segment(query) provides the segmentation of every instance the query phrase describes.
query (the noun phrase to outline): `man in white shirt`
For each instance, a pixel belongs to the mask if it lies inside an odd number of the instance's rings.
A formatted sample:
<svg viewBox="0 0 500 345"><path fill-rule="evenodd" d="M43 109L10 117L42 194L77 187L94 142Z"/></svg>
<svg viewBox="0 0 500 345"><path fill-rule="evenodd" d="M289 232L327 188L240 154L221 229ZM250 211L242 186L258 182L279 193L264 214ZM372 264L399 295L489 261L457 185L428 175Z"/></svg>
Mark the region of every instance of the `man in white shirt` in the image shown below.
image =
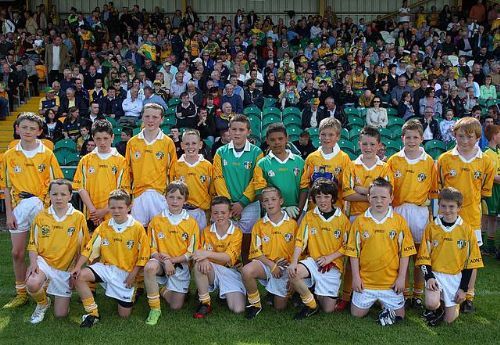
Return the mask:
<svg viewBox="0 0 500 345"><path fill-rule="evenodd" d="M130 96L125 99L122 104L122 108L124 112L124 116L120 119L120 123L124 122L131 123L135 126L135 125L141 114L143 107L143 102L138 97L138 89L133 87L130 91Z"/></svg>

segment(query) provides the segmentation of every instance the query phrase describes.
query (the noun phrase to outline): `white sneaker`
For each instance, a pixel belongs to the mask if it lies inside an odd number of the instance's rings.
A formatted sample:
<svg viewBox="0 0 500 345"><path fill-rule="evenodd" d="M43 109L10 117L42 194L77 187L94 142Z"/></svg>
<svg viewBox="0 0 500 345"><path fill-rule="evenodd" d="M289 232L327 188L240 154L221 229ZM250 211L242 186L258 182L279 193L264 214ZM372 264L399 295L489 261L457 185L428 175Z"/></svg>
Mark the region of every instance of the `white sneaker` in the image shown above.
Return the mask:
<svg viewBox="0 0 500 345"><path fill-rule="evenodd" d="M48 296L47 299L48 302L47 305L37 305L35 310L31 316L30 323L33 324L37 324L43 321L46 312L49 308L51 304L51 300Z"/></svg>

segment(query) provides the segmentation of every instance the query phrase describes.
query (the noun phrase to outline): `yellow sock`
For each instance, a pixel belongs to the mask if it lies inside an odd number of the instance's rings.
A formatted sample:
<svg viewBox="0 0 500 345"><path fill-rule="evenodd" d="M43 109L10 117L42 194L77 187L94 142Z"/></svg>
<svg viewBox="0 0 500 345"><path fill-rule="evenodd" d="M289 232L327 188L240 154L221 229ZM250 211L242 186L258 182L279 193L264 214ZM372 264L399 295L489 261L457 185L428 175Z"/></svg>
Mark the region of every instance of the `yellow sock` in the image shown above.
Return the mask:
<svg viewBox="0 0 500 345"><path fill-rule="evenodd" d="M43 287L42 287L39 291L31 293L30 291L29 293L30 295L38 305L47 305L48 303L48 301L46 293Z"/></svg>
<svg viewBox="0 0 500 345"><path fill-rule="evenodd" d="M473 289L468 289L466 293L466 300L471 301L475 300L474 299L475 294L475 290Z"/></svg>
<svg viewBox="0 0 500 345"><path fill-rule="evenodd" d="M300 296L303 303L307 306L312 309L316 309L317 308L317 304L312 293L308 291L307 294L303 295Z"/></svg>
<svg viewBox="0 0 500 345"><path fill-rule="evenodd" d="M94 296L85 299L82 299L82 303L86 312L91 315L97 317L99 316L98 307L93 297Z"/></svg>
<svg viewBox="0 0 500 345"><path fill-rule="evenodd" d="M19 296L26 296L27 294L26 285L24 281L17 281L15 282L16 294Z"/></svg>
<svg viewBox="0 0 500 345"><path fill-rule="evenodd" d="M199 294L199 299L202 304L211 305L211 299L209 293L205 293L207 294Z"/></svg>
<svg viewBox="0 0 500 345"><path fill-rule="evenodd" d="M258 290L253 293L248 293L248 302L253 306L258 308L262 308L261 302L260 299L260 295L258 291Z"/></svg>
<svg viewBox="0 0 500 345"><path fill-rule="evenodd" d="M424 284L422 283L416 283L414 286L414 292L413 294L414 298L418 298L422 299L423 297L423 292Z"/></svg>
<svg viewBox="0 0 500 345"><path fill-rule="evenodd" d="M149 307L153 310L159 310L161 309L160 304L160 296L159 294L153 295L152 296L148 294L147 297L148 297L148 301Z"/></svg>

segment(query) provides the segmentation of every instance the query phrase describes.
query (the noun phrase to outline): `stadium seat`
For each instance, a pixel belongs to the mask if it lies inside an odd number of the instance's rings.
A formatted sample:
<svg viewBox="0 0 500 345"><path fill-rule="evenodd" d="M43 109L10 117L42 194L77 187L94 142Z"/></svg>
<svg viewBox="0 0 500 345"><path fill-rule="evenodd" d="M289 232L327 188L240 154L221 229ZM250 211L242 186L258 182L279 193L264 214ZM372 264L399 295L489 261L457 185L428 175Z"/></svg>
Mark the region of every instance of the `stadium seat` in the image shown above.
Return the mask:
<svg viewBox="0 0 500 345"><path fill-rule="evenodd" d="M313 137L315 138L311 138L311 142L315 148L318 148L320 146L320 142L319 137Z"/></svg>
<svg viewBox="0 0 500 345"><path fill-rule="evenodd" d="M398 110L396 108L388 107L390 108L386 108L387 114L389 116L397 116L398 114Z"/></svg>
<svg viewBox="0 0 500 345"><path fill-rule="evenodd" d="M205 144L208 149L211 149L213 145L213 142L211 140L205 139L203 140Z"/></svg>
<svg viewBox="0 0 500 345"><path fill-rule="evenodd" d="M252 133L259 133L260 136L261 126L261 118L256 115L250 115L249 114L248 119L250 123L250 126Z"/></svg>
<svg viewBox="0 0 500 345"><path fill-rule="evenodd" d="M270 114L281 117L281 110L278 108L271 106L264 108L262 114L263 119L266 116L270 115Z"/></svg>
<svg viewBox="0 0 500 345"><path fill-rule="evenodd" d="M300 119L302 115L302 111L299 108L295 107L287 107L283 109L282 115L285 120L288 116L293 116L291 115L298 116Z"/></svg>
<svg viewBox="0 0 500 345"><path fill-rule="evenodd" d="M405 122L402 118L397 117L393 116L388 116L388 121L387 128L395 127L397 126L402 127Z"/></svg>
<svg viewBox="0 0 500 345"><path fill-rule="evenodd" d="M122 128L120 127L117 127L113 128L113 133L115 137L120 137L122 130Z"/></svg>
<svg viewBox="0 0 500 345"><path fill-rule="evenodd" d="M348 140L340 139L338 142L339 147L345 152L350 152L354 154L356 153L356 145L352 142Z"/></svg>
<svg viewBox="0 0 500 345"><path fill-rule="evenodd" d="M134 128L133 130L133 134L134 136L140 133L141 132L141 128Z"/></svg>
<svg viewBox="0 0 500 345"><path fill-rule="evenodd" d="M344 113L350 118L353 116L360 117L362 113L360 110L360 109L353 107L348 107L344 109ZM351 116L349 116L350 114Z"/></svg>
<svg viewBox="0 0 500 345"><path fill-rule="evenodd" d="M443 142L439 140L430 140L424 144L424 148L427 153L434 159L437 159L442 153L446 152L446 144Z"/></svg>
<svg viewBox="0 0 500 345"><path fill-rule="evenodd" d="M167 125L163 125L160 127L164 134L169 135L171 131L171 127ZM180 128L179 131L180 132L181 132Z"/></svg>
<svg viewBox="0 0 500 345"><path fill-rule="evenodd" d="M359 138L359 133L361 132L362 128L360 127L355 127L349 131L349 140L352 142L357 142Z"/></svg>
<svg viewBox="0 0 500 345"><path fill-rule="evenodd" d="M271 107L274 107L276 104L276 99L274 98L264 98L263 110L264 109Z"/></svg>
<svg viewBox="0 0 500 345"><path fill-rule="evenodd" d="M308 128L307 131L310 135L310 137L319 137L319 129L315 127L310 127L312 128Z"/></svg>
<svg viewBox="0 0 500 345"><path fill-rule="evenodd" d="M392 131L386 128L379 128L379 132L382 138L393 139L392 135Z"/></svg>
<svg viewBox="0 0 500 345"><path fill-rule="evenodd" d="M72 181L74 177L76 169L76 167L66 167L68 168L63 168L62 170L64 178L70 181Z"/></svg>
<svg viewBox="0 0 500 345"><path fill-rule="evenodd" d="M169 109L171 107L176 107L179 103L180 105L181 101L180 98L172 98L168 101L168 105Z"/></svg>
<svg viewBox="0 0 500 345"><path fill-rule="evenodd" d="M292 125L296 125L300 127L302 123L300 116L292 114L293 115L288 115L288 116L283 118L283 122L285 126Z"/></svg>
<svg viewBox="0 0 500 345"><path fill-rule="evenodd" d="M171 127L173 127L177 124L177 120L175 116L165 116L162 122L162 126L167 125Z"/></svg>
<svg viewBox="0 0 500 345"><path fill-rule="evenodd" d="M386 148L386 156L389 157L396 153L400 151L403 145L401 141L384 139L382 141L384 144Z"/></svg>
<svg viewBox="0 0 500 345"><path fill-rule="evenodd" d="M262 121L262 126L263 128L267 128L270 124L280 122L281 120L281 118L272 114L269 114L264 117Z"/></svg>
<svg viewBox="0 0 500 345"><path fill-rule="evenodd" d="M64 150L59 150L54 153L59 164L59 165L63 166L70 165L77 165L79 161L79 157L77 153L75 152L68 151Z"/></svg>
<svg viewBox="0 0 500 345"><path fill-rule="evenodd" d="M349 137L349 132L346 128L342 128L341 133L341 137L342 139L347 140L351 137Z"/></svg>
<svg viewBox="0 0 500 345"><path fill-rule="evenodd" d="M302 131L300 127L300 126L295 125L291 124L293 125L286 126L286 129L287 133L289 136L290 137L294 136L298 138L300 134ZM293 140L289 139L290 141L294 141L295 139Z"/></svg>
<svg viewBox="0 0 500 345"><path fill-rule="evenodd" d="M358 117L348 117L348 125L352 127L353 126L357 126L364 127L365 123L365 119Z"/></svg>
<svg viewBox="0 0 500 345"><path fill-rule="evenodd" d="M115 128L119 126L117 122L114 118L107 116L104 118L111 123L114 129Z"/></svg>
<svg viewBox="0 0 500 345"><path fill-rule="evenodd" d="M70 139L64 139L56 142L54 148L54 152L60 151L60 150L76 152L77 148L75 141L74 141Z"/></svg>
<svg viewBox="0 0 500 345"><path fill-rule="evenodd" d="M247 116L254 115L259 117L260 119L261 115L261 110L256 106L249 106L245 108L244 107L243 114Z"/></svg>
<svg viewBox="0 0 500 345"><path fill-rule="evenodd" d="M165 113L165 117L171 116L175 116L176 112L176 107L170 107L166 109Z"/></svg>
<svg viewBox="0 0 500 345"><path fill-rule="evenodd" d="M446 143L446 150L448 151L452 149L456 146L456 141L450 141Z"/></svg>

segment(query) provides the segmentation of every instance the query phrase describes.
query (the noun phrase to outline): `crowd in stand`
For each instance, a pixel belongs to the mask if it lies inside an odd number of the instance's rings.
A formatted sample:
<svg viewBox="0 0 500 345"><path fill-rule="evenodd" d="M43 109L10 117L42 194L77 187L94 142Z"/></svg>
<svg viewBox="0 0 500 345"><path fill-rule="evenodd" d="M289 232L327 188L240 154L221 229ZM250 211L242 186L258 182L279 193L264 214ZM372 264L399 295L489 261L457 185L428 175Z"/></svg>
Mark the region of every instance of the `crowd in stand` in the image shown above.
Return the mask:
<svg viewBox="0 0 500 345"><path fill-rule="evenodd" d="M412 20L400 9L401 18L366 23L362 17L357 24L349 17L341 19L328 7L324 16L295 16L287 23L280 18L276 23L268 16L238 11L233 18L200 18L190 6L169 16L158 8L141 10L138 6L117 8L111 1L85 15L73 7L66 18L60 16L55 6L49 9L39 4L34 14L31 10L9 8L1 10L0 56L2 60L0 95L0 118L5 118L16 101L24 102L28 91L38 96L39 85L48 82L46 95L40 101L39 114L46 119L45 137L53 141L66 138L76 140L85 154L91 124L96 119L106 117L122 129L124 141L133 136L133 129L140 126L141 111L145 104L152 102L162 105L171 121L168 129L178 144L179 128L198 128L206 143L216 149L226 141L225 135L230 117L253 105L262 109L267 99L274 99L273 105L279 108L296 107L301 110L301 130L317 127L325 117L336 117L345 127L350 128L350 116L343 110L355 107L366 107L366 124L379 128L386 128L389 112L405 120L417 116L424 126L424 140L454 141L451 128L456 118L474 116L484 121L498 123L497 93L500 80L498 56L500 33L497 4L487 7L479 0L468 13L446 4L440 12L433 7L429 13L421 6ZM304 155L314 149L305 134L297 143Z"/></svg>

